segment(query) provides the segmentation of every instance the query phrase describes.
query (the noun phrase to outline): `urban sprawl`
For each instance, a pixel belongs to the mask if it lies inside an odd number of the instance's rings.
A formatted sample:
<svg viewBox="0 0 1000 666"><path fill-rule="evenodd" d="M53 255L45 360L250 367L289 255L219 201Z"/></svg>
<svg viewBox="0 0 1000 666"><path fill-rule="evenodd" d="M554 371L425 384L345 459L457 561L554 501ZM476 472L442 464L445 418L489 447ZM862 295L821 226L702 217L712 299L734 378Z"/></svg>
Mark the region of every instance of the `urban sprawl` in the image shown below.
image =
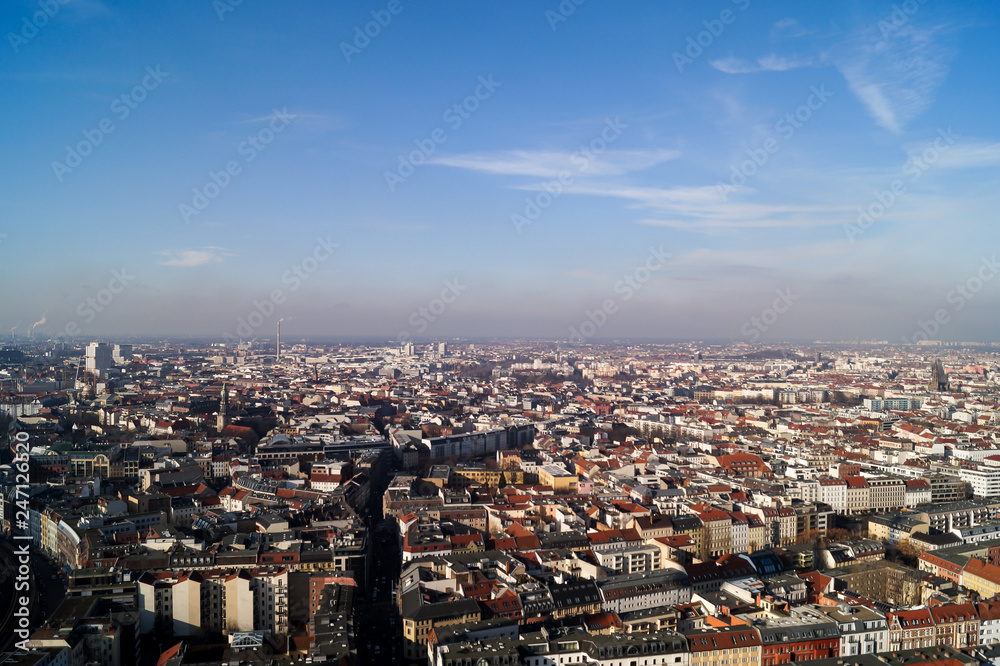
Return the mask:
<svg viewBox="0 0 1000 666"><path fill-rule="evenodd" d="M1000 663L1000 347L976 343L654 344L571 344L542 341L451 341L396 344L146 342L77 344L21 338L0 349L0 664L22 666L159 666L317 663L452 666L768 666L806 662L819 666L963 666Z"/></svg>

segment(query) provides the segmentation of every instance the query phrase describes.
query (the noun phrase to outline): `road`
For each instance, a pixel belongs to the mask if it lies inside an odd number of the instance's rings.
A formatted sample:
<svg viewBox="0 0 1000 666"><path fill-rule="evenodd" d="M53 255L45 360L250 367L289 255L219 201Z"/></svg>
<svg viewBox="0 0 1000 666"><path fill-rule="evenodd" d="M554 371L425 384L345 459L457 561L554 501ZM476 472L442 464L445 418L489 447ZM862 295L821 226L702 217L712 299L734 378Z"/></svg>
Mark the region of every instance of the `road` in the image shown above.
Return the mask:
<svg viewBox="0 0 1000 666"><path fill-rule="evenodd" d="M401 569L401 561L394 520L382 518L382 499L385 485L380 484L381 492L372 492L367 508L367 522L369 527L371 555L366 587L358 590L355 607L355 630L359 663L386 666L402 663L402 628L394 598L394 591Z"/></svg>
<svg viewBox="0 0 1000 666"><path fill-rule="evenodd" d="M52 563L32 548L29 587L30 592L31 626L32 631L45 622L62 602L65 596L65 587L58 571ZM20 545L4 537L0 542L0 559L4 564L0 578L0 603L4 608L0 628L0 652L11 650L17 638L13 632L14 613L16 599L23 596L23 592L14 593L14 573L19 565L18 556L14 555L14 549Z"/></svg>

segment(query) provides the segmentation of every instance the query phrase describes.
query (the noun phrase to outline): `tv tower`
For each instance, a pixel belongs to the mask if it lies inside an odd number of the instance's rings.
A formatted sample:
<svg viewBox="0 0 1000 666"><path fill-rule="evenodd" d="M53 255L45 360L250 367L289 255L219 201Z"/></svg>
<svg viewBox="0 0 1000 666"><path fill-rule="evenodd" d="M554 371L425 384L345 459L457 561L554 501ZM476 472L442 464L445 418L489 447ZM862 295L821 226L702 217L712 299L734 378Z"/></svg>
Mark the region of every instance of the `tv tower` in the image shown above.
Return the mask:
<svg viewBox="0 0 1000 666"><path fill-rule="evenodd" d="M277 323L277 328L276 351L276 362L280 362L280 350L281 352L280 343L280 326L282 319L279 319Z"/></svg>

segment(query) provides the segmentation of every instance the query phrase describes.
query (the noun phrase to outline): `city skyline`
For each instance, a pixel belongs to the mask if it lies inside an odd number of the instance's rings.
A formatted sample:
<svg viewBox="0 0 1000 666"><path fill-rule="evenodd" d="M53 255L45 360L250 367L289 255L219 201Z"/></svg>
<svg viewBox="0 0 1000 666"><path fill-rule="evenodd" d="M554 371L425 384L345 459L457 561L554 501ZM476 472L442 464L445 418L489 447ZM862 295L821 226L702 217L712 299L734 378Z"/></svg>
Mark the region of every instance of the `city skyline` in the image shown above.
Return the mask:
<svg viewBox="0 0 1000 666"><path fill-rule="evenodd" d="M276 8L224 0L158 8L92 0L36 2L8 2L0 11L6 127L0 200L1 334L76 339L112 336L270 338L283 318L283 338L412 339L519 337L578 341L700 339L767 343L781 340L996 341L995 186L1000 150L989 71L999 55L990 34L998 9L913 2L814 7L742 0L666 8L648 3L622 8L569 0L522 7L380 1L330 8L312 2Z"/></svg>

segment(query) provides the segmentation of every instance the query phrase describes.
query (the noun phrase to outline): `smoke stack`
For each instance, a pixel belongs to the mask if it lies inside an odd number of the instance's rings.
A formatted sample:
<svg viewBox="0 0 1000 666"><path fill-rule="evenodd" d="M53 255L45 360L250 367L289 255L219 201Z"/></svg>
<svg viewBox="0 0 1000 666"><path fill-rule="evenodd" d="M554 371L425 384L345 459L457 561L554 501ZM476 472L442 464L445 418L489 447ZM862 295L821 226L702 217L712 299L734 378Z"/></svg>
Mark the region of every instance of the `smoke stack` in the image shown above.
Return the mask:
<svg viewBox="0 0 1000 666"><path fill-rule="evenodd" d="M276 362L280 362L280 328L281 320L279 319L277 323L277 329L276 352Z"/></svg>

